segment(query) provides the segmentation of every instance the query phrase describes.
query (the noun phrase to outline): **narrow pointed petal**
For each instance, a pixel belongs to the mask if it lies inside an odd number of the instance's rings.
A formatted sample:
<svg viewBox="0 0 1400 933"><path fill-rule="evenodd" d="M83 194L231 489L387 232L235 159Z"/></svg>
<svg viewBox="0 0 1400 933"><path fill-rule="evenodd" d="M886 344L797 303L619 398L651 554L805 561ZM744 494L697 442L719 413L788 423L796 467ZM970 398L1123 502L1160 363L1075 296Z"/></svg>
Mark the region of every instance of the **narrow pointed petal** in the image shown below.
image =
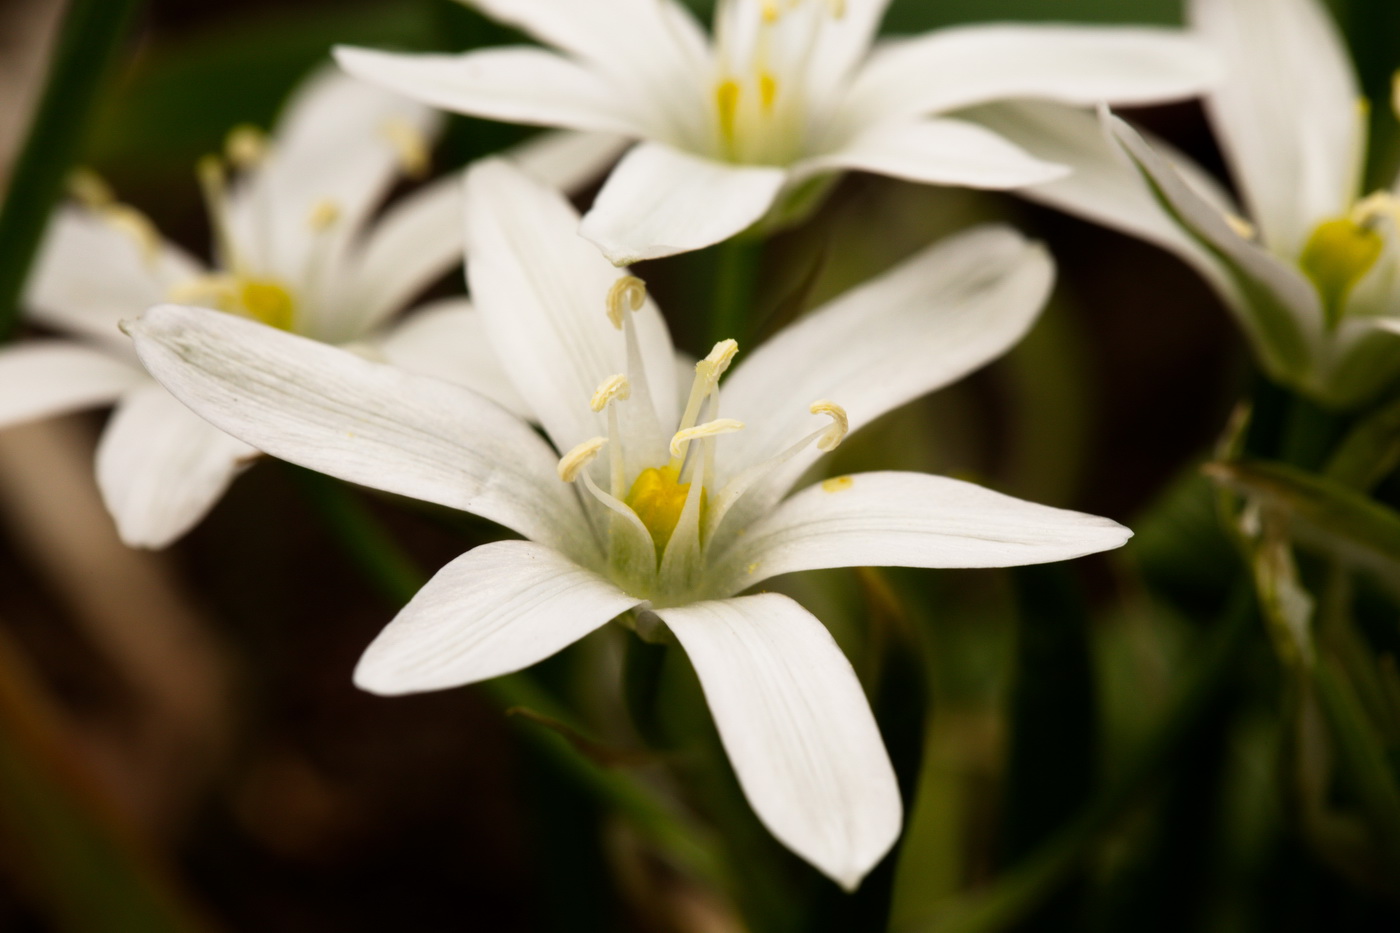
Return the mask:
<svg viewBox="0 0 1400 933"><path fill-rule="evenodd" d="M868 54L889 4L889 0L847 0L839 17L821 30L811 54L808 78L811 93L819 99L830 99L839 88L843 87Z"/></svg>
<svg viewBox="0 0 1400 933"><path fill-rule="evenodd" d="M1157 201L1139 171L1105 132L1094 114L1068 106L1044 102L1006 102L974 108L963 113L964 118L983 124L1039 157L1070 167L1069 176L1018 190L1017 194L1156 244L1180 256L1219 287L1222 276L1212 255L1183 231ZM1154 139L1153 148L1167 155L1192 188L1223 210L1232 210L1226 195L1219 190L1203 170Z"/></svg>
<svg viewBox="0 0 1400 933"><path fill-rule="evenodd" d="M1183 231L1216 258L1231 289L1226 297L1266 368L1275 377L1294 384L1309 379L1313 348L1321 344L1323 313L1316 289L1294 268L1253 241L1243 238L1227 221L1222 213L1198 194L1160 154L1154 151L1138 133L1118 118L1106 115L1107 127L1147 181L1155 197Z"/></svg>
<svg viewBox="0 0 1400 933"><path fill-rule="evenodd" d="M958 379L999 356L1017 342L1039 315L1053 281L1053 264L1044 248L1006 227L987 226L938 243L808 315L738 362L722 390L725 414L752 426L728 439L721 486L734 473L777 454L799 438L827 423L825 417L809 414L809 404L823 398L845 407L853 430L896 407ZM781 494L820 453L813 447L791 459L769 493Z"/></svg>
<svg viewBox="0 0 1400 933"><path fill-rule="evenodd" d="M112 403L129 390L149 380L134 364L104 352L78 344L54 340L31 342L0 350L0 428Z"/></svg>
<svg viewBox="0 0 1400 933"><path fill-rule="evenodd" d="M388 362L406 370L462 385L490 399L523 419L532 420L530 409L515 387L489 343L481 316L466 299L446 299L415 310L380 341L378 350Z"/></svg>
<svg viewBox="0 0 1400 933"><path fill-rule="evenodd" d="M456 172L435 181L395 202L372 227L345 277L334 283L333 303L340 310L356 309L358 313L338 315L318 337L326 342L345 343L361 337L376 328L461 262L463 248L461 223L463 178Z"/></svg>
<svg viewBox="0 0 1400 933"><path fill-rule="evenodd" d="M683 646L699 678L725 748L750 805L775 838L848 890L853 890L888 851L900 831L902 807L894 773L863 690L851 666L821 622L792 600L776 593L656 610Z"/></svg>
<svg viewBox="0 0 1400 933"><path fill-rule="evenodd" d="M992 131L967 121L944 119L885 122L869 128L834 153L803 161L794 172L797 177L841 169L855 169L917 182L989 189L1017 188L1062 178L1069 171L1063 166L1043 161Z"/></svg>
<svg viewBox="0 0 1400 933"><path fill-rule="evenodd" d="M144 240L136 232L87 209L70 206L55 211L25 292L25 309L32 319L55 328L125 348L127 343L117 327L122 320L135 316L152 305L169 299L170 288L204 273L199 264L178 248L158 238Z"/></svg>
<svg viewBox="0 0 1400 933"><path fill-rule="evenodd" d="M514 672L545 659L641 602L621 591L607 579L581 567L548 547L525 541L503 541L479 546L448 563L422 588L366 650L353 675L356 686L376 694L395 695L450 688Z"/></svg>
<svg viewBox="0 0 1400 933"><path fill-rule="evenodd" d="M1220 63L1208 48L1180 31L1145 27L1107 27L992 24L945 29L910 39L891 41L877 49L857 76L844 105L847 122L856 127L892 117L930 114L1010 98L1034 98L1086 106L1106 102L1129 106L1190 98L1212 85L1221 76Z"/></svg>
<svg viewBox="0 0 1400 933"><path fill-rule="evenodd" d="M537 48L519 47L492 49L460 55L422 54L395 54L341 46L335 50L337 62L350 74L451 112L511 122L625 134L635 136L645 131L609 82L592 71L561 56Z"/></svg>
<svg viewBox="0 0 1400 933"><path fill-rule="evenodd" d="M611 287L625 271L612 267L591 244L577 236L578 216L562 196L502 160L477 162L468 172L466 221L467 271L472 295L496 354L559 451L566 451L586 439L606 433L606 421L588 406L595 390L608 377L627 372L624 339L608 318L606 300ZM671 423L676 416L673 352L665 324L650 301L633 318L638 328L647 380L657 407L651 419ZM637 414L638 398L619 404L623 419ZM666 439L628 431L628 437L663 445ZM664 446L651 457L664 459Z"/></svg>
<svg viewBox="0 0 1400 933"><path fill-rule="evenodd" d="M208 513L243 467L257 456L257 451L198 417L160 386L152 383L135 390L121 402L103 433L96 459L98 485L123 542L132 547L161 549L181 537Z"/></svg>
<svg viewBox="0 0 1400 933"><path fill-rule="evenodd" d="M1296 257L1316 224L1345 212L1357 191L1366 142L1360 90L1345 45L1320 3L1309 0L1193 0L1188 7L1190 21L1220 53L1230 69L1220 87L1206 98L1206 106L1247 205L1271 250L1286 257Z"/></svg>
<svg viewBox="0 0 1400 933"><path fill-rule="evenodd" d="M622 265L691 251L719 243L748 228L766 214L786 182L788 174L782 168L723 163L681 151L660 143L643 143L632 150L612 172L578 231L593 243L615 264Z"/></svg>
<svg viewBox="0 0 1400 933"><path fill-rule="evenodd" d="M1126 528L1106 518L1031 503L962 481L920 473L880 472L856 474L824 481L797 493L746 531L723 561L735 592L771 577L794 571L854 566L893 566L935 568L1007 567L1063 560L1122 546L1133 534Z"/></svg>
<svg viewBox="0 0 1400 933"><path fill-rule="evenodd" d="M555 474L556 456L527 424L471 390L366 360L348 352L229 315L203 309L167 305L156 307L128 326L143 364L172 394L214 425L270 454L351 482L477 514L537 540L586 548L589 534L577 497Z"/></svg>

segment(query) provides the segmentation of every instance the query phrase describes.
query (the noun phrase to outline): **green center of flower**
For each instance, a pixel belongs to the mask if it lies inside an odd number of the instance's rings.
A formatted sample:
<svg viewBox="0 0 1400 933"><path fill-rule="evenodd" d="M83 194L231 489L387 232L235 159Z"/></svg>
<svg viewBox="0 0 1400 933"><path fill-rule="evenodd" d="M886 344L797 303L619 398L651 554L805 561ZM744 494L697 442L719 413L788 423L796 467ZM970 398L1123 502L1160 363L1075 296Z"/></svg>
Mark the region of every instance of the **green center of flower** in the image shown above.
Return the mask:
<svg viewBox="0 0 1400 933"><path fill-rule="evenodd" d="M1299 257L1299 266L1317 288L1329 326L1335 327L1345 314L1348 300L1357 284L1372 270L1384 251L1385 238L1380 228L1383 219L1395 223L1400 215L1400 204L1387 192L1379 192L1362 200L1346 215L1323 221L1312 232Z"/></svg>

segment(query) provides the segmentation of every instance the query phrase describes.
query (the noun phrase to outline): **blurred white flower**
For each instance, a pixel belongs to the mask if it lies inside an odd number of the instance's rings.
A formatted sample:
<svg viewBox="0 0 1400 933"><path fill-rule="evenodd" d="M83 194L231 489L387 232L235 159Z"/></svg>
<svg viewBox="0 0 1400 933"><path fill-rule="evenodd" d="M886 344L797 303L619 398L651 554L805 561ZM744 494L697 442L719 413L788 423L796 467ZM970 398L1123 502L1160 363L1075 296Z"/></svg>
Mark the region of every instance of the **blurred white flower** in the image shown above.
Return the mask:
<svg viewBox="0 0 1400 933"><path fill-rule="evenodd" d="M719 0L712 41L683 6L672 0L464 0L558 50L529 47L493 48L460 55L400 55L353 48L337 49L337 60L350 72L448 110L507 121L621 133L641 141L615 169L580 228L617 265L701 248L722 241L769 215L781 218L811 204L834 173L853 168L925 183L1007 189L1059 176L1064 172L972 121L948 114L988 101L1023 98L1092 106L1104 101L1135 105L1187 97L1210 85L1217 73L1213 55L1178 32L1161 29L1000 25L968 26L872 44L888 0Z"/></svg>
<svg viewBox="0 0 1400 933"><path fill-rule="evenodd" d="M1244 202L1244 209L1233 206L1199 168L1161 144L1150 143L1120 120L1106 117L1105 132L1094 134L1088 118L1063 115L1058 131L1034 126L1005 108L987 118L1017 140L1075 168L1072 177L1024 191L1029 195L1173 248L1211 280L1239 320L1269 375L1331 406L1351 406L1365 402L1400 377L1400 183L1365 196L1360 188L1365 158L1367 109L1342 40L1322 5L1314 0L1192 0L1188 13L1199 35L1221 52L1229 72L1219 88L1205 98L1208 113Z"/></svg>
<svg viewBox="0 0 1400 933"><path fill-rule="evenodd" d="M467 173L467 273L486 337L546 441L528 422L466 388L415 375L228 315L179 306L156 307L129 327L142 362L172 393L219 427L274 455L353 482L479 514L528 538L479 546L442 568L371 645L355 671L358 685L384 695L447 688L513 672L539 661L631 609L652 637L669 628L691 658L744 791L763 822L783 843L849 889L885 854L900 830L901 803L889 761L856 674L818 619L779 594L736 595L771 577L799 570L848 566L987 567L1058 560L1120 546L1131 533L1108 519L1035 505L955 480L915 473L880 472L833 478L787 497L792 484L821 453L884 412L960 377L1007 350L1034 322L1054 273L1046 252L1005 227L987 227L931 248L820 309L758 349L720 385L739 348L725 340L695 366L688 394L677 389L677 360L666 327L638 279L622 276L575 232L579 217L564 199L502 162L489 160Z"/></svg>
<svg viewBox="0 0 1400 933"><path fill-rule="evenodd" d="M119 204L92 175L77 179L81 205L57 212L24 299L31 320L81 339L34 341L0 351L0 425L116 402L117 408L102 437L97 458L97 480L123 540L132 546L163 547L197 524L256 452L193 415L142 372L117 324L165 300L208 306L330 343L369 342L364 349L402 365L509 392L494 360L481 352L476 317L463 300L444 301L385 333L393 314L461 259L460 176L441 179L398 201L371 223L372 211L399 177L425 171L429 147L440 121L428 108L327 68L297 90L270 139L245 126L229 135L226 160L210 156L199 166L215 240L215 264L207 268L163 238L141 213ZM584 178L615 150L612 140L581 134L559 135L522 150L521 159L561 184Z"/></svg>

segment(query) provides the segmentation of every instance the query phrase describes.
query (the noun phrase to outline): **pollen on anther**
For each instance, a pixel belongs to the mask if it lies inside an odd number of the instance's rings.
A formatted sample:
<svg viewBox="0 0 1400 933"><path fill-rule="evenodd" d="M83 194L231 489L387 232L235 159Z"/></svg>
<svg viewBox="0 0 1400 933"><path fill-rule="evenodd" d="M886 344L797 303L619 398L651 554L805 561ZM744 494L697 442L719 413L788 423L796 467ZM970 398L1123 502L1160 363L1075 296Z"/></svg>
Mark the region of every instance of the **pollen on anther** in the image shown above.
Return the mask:
<svg viewBox="0 0 1400 933"><path fill-rule="evenodd" d="M601 412L612 402L616 400L627 400L631 394L631 384L625 375L617 374L606 379L598 388L591 399L590 406L593 412Z"/></svg>
<svg viewBox="0 0 1400 933"><path fill-rule="evenodd" d="M827 400L819 400L812 403L809 410L812 414L826 415L831 418L833 422L816 441L816 446L821 450L827 452L833 450L840 445L849 430L849 418L844 408L834 402Z"/></svg>
<svg viewBox="0 0 1400 933"><path fill-rule="evenodd" d="M608 439L604 437L595 437L577 445L562 457L558 463L557 470L560 479L567 483L572 483L577 479L581 471L594 459L607 443Z"/></svg>
<svg viewBox="0 0 1400 933"><path fill-rule="evenodd" d="M642 309L646 296L646 286L644 281L637 277L628 275L620 277L610 288L606 299L608 318L615 328L621 330L624 322L623 314L629 310L634 312Z"/></svg>

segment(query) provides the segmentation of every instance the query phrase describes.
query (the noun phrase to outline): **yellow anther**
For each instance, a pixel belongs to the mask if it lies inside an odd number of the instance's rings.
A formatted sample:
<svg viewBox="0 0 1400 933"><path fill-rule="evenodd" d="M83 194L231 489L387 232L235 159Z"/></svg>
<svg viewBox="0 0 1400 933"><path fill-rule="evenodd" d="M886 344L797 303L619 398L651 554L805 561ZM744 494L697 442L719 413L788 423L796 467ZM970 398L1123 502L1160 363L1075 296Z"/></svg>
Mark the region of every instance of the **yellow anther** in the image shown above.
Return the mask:
<svg viewBox="0 0 1400 933"><path fill-rule="evenodd" d="M153 266L159 258L161 242L160 236L153 223L141 212L127 205L114 203L101 209L100 215L105 223L131 238L137 245L141 252L143 260Z"/></svg>
<svg viewBox="0 0 1400 933"><path fill-rule="evenodd" d="M267 155L268 148L266 135L258 127L245 124L236 127L229 132L225 144L225 153L229 163L242 170L253 168L260 164Z"/></svg>
<svg viewBox="0 0 1400 933"><path fill-rule="evenodd" d="M739 349L737 342L731 339L726 339L715 344L711 351L706 357L695 364L695 371L698 376L713 384L726 372Z"/></svg>
<svg viewBox="0 0 1400 933"><path fill-rule="evenodd" d="M762 7L762 17L764 22L770 25L777 22L780 17L782 11L775 0L764 0Z"/></svg>
<svg viewBox="0 0 1400 933"><path fill-rule="evenodd" d="M835 449L844 439L849 430L849 419L847 413L843 407L829 400L819 400L812 403L809 410L812 414L823 414L829 416L833 422L816 441L816 446L823 451L830 451Z"/></svg>
<svg viewBox="0 0 1400 933"><path fill-rule="evenodd" d="M611 286L606 299L608 317L615 328L621 330L624 322L624 314L629 310L634 312L641 309L646 299L646 286L644 281L637 277L628 275L621 277Z"/></svg>
<svg viewBox="0 0 1400 933"><path fill-rule="evenodd" d="M829 0L829 9L833 18L840 19L844 17L846 12L846 4L845 0Z"/></svg>
<svg viewBox="0 0 1400 933"><path fill-rule="evenodd" d="M826 479L821 482L820 486L823 491L830 493L840 492L851 488L854 484L854 479L848 475L844 475Z"/></svg>
<svg viewBox="0 0 1400 933"><path fill-rule="evenodd" d="M595 392L590 403L591 409L595 412L602 412L612 401L630 399L631 389L630 383L625 375L618 374L610 377L603 382Z"/></svg>
<svg viewBox="0 0 1400 933"><path fill-rule="evenodd" d="M382 127L383 135L396 150L402 170L411 178L420 178L426 175L430 166L430 147L427 138L413 125L402 119L395 118L386 121Z"/></svg>
<svg viewBox="0 0 1400 933"><path fill-rule="evenodd" d="M683 458L686 447L691 441L736 432L744 428L743 423L733 419L721 418L679 431L672 438L669 449L673 458Z"/></svg>
<svg viewBox="0 0 1400 933"><path fill-rule="evenodd" d="M764 70L759 73L759 83L760 99L764 112L771 112L777 100L779 86L777 79L771 72Z"/></svg>
<svg viewBox="0 0 1400 933"><path fill-rule="evenodd" d="M1235 234L1246 240L1254 240L1257 234L1256 228L1245 219L1231 212L1226 212L1223 216L1226 223Z"/></svg>
<svg viewBox="0 0 1400 933"><path fill-rule="evenodd" d="M87 168L77 168L68 177L68 191L73 198L90 209L99 209L111 206L115 203L115 196L109 185L95 172Z"/></svg>
<svg viewBox="0 0 1400 933"><path fill-rule="evenodd" d="M598 454L609 441L604 437L595 437L577 445L561 458L557 467L558 476L563 482L570 483L575 482L580 473Z"/></svg>
<svg viewBox="0 0 1400 933"><path fill-rule="evenodd" d="M322 199L314 204L308 216L308 224L314 232L323 232L333 226L339 221L341 214L341 209L337 202L330 199Z"/></svg>
<svg viewBox="0 0 1400 933"><path fill-rule="evenodd" d="M715 90L716 105L720 132L726 143L732 146L736 135L736 123L741 90L740 84L731 78L717 83Z"/></svg>

